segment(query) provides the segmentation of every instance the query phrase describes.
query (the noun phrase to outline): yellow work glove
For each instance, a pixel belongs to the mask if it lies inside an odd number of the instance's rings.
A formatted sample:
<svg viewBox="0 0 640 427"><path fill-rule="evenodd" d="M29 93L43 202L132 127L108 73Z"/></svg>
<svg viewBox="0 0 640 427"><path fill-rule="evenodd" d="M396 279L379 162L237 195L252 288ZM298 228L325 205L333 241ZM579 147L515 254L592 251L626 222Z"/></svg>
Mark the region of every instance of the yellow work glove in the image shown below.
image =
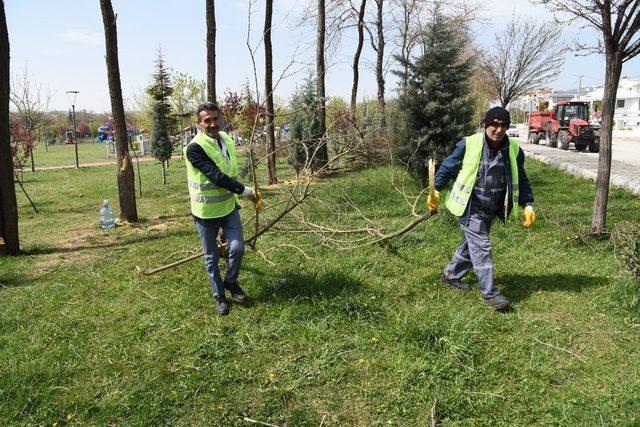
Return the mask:
<svg viewBox="0 0 640 427"><path fill-rule="evenodd" d="M250 198L253 204L256 211L261 211L263 207L263 202L262 195L260 191L255 191L253 195Z"/></svg>
<svg viewBox="0 0 640 427"><path fill-rule="evenodd" d="M440 201L440 193L439 191L435 191L433 195L429 194L427 200L427 206L429 210L432 214L437 212Z"/></svg>
<svg viewBox="0 0 640 427"><path fill-rule="evenodd" d="M533 223L535 222L536 218L536 214L531 205L525 207L524 212L524 216L525 220L524 220L523 224L525 228L530 228Z"/></svg>

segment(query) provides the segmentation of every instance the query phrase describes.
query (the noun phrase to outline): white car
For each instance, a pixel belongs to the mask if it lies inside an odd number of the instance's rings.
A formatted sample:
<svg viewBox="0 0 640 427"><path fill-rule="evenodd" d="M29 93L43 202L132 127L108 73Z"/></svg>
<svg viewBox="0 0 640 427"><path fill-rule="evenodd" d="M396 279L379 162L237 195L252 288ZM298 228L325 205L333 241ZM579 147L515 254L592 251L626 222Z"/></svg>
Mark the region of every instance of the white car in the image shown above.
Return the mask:
<svg viewBox="0 0 640 427"><path fill-rule="evenodd" d="M507 136L512 137L519 137L519 132L515 124L510 124L510 125L507 131Z"/></svg>

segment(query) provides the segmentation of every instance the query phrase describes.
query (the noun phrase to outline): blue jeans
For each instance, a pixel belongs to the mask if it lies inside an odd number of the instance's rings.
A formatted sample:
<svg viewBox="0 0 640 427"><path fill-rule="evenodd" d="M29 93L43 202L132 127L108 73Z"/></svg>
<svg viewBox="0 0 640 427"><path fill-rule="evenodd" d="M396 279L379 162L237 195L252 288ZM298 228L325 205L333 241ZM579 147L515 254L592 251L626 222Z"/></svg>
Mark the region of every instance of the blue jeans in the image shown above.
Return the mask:
<svg viewBox="0 0 640 427"><path fill-rule="evenodd" d="M242 225L239 210L235 209L231 213L221 218L203 219L194 216L195 226L201 239L205 262L206 269L208 273L212 289L215 296L224 296L224 283L232 284L237 282L240 270L241 263L245 249L242 231ZM219 257L216 238L221 226L228 245L228 266L224 281L222 281L219 268Z"/></svg>
<svg viewBox="0 0 640 427"><path fill-rule="evenodd" d="M460 226L463 232L463 240L444 272L445 277L449 279L460 280L473 268L478 280L478 286L480 291L485 298L490 298L500 294L494 283L494 269L491 242L489 236L490 230L494 216L487 217L480 214L470 215L466 224L461 223Z"/></svg>

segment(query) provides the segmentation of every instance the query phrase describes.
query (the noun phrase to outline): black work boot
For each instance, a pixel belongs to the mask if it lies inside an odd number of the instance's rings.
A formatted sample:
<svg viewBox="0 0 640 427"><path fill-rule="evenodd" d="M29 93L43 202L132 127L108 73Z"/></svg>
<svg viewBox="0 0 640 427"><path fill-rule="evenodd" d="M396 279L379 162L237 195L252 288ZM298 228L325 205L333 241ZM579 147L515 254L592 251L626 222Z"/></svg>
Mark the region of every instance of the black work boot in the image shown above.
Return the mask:
<svg viewBox="0 0 640 427"><path fill-rule="evenodd" d="M217 314L222 315L227 315L229 312L229 306L227 301L225 297L223 296L215 296L216 302L216 310Z"/></svg>
<svg viewBox="0 0 640 427"><path fill-rule="evenodd" d="M492 307L497 310L502 310L509 306L510 302L510 300L504 296L500 294L498 294L490 298L485 299L485 302Z"/></svg>
<svg viewBox="0 0 640 427"><path fill-rule="evenodd" d="M233 301L240 304L244 303L246 300L247 296L240 286L239 286L237 282L235 283L226 283L225 282L224 287L230 291L231 295Z"/></svg>
<svg viewBox="0 0 640 427"><path fill-rule="evenodd" d="M442 282L447 285L451 287L459 290L468 291L470 290L470 285L459 280L455 279L448 279L444 273L441 277Z"/></svg>

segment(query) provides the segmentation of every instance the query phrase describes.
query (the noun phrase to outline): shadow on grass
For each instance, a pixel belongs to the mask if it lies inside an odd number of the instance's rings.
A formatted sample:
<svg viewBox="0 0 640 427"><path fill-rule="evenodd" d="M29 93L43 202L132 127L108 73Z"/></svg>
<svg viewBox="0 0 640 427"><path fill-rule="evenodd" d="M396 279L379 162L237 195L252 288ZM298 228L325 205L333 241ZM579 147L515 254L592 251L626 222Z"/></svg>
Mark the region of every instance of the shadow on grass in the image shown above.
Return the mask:
<svg viewBox="0 0 640 427"><path fill-rule="evenodd" d="M14 274L10 273L5 273L0 275L0 289L16 287L28 285L32 283L32 279L27 278L27 277Z"/></svg>
<svg viewBox="0 0 640 427"><path fill-rule="evenodd" d="M606 285L609 280L605 277L594 277L581 275L559 274L551 274L549 275L506 275L498 277L496 281L500 291L509 297L514 302L526 300L534 293L539 291L548 292L571 292L578 293L587 288L600 285Z"/></svg>
<svg viewBox="0 0 640 427"><path fill-rule="evenodd" d="M325 273L288 272L281 276L274 279L262 278L260 281L264 282L269 281L260 286L261 292L257 294L255 299L259 301L298 300L334 299L342 296L353 295L361 292L364 288L364 283L345 274L339 271L334 271Z"/></svg>

